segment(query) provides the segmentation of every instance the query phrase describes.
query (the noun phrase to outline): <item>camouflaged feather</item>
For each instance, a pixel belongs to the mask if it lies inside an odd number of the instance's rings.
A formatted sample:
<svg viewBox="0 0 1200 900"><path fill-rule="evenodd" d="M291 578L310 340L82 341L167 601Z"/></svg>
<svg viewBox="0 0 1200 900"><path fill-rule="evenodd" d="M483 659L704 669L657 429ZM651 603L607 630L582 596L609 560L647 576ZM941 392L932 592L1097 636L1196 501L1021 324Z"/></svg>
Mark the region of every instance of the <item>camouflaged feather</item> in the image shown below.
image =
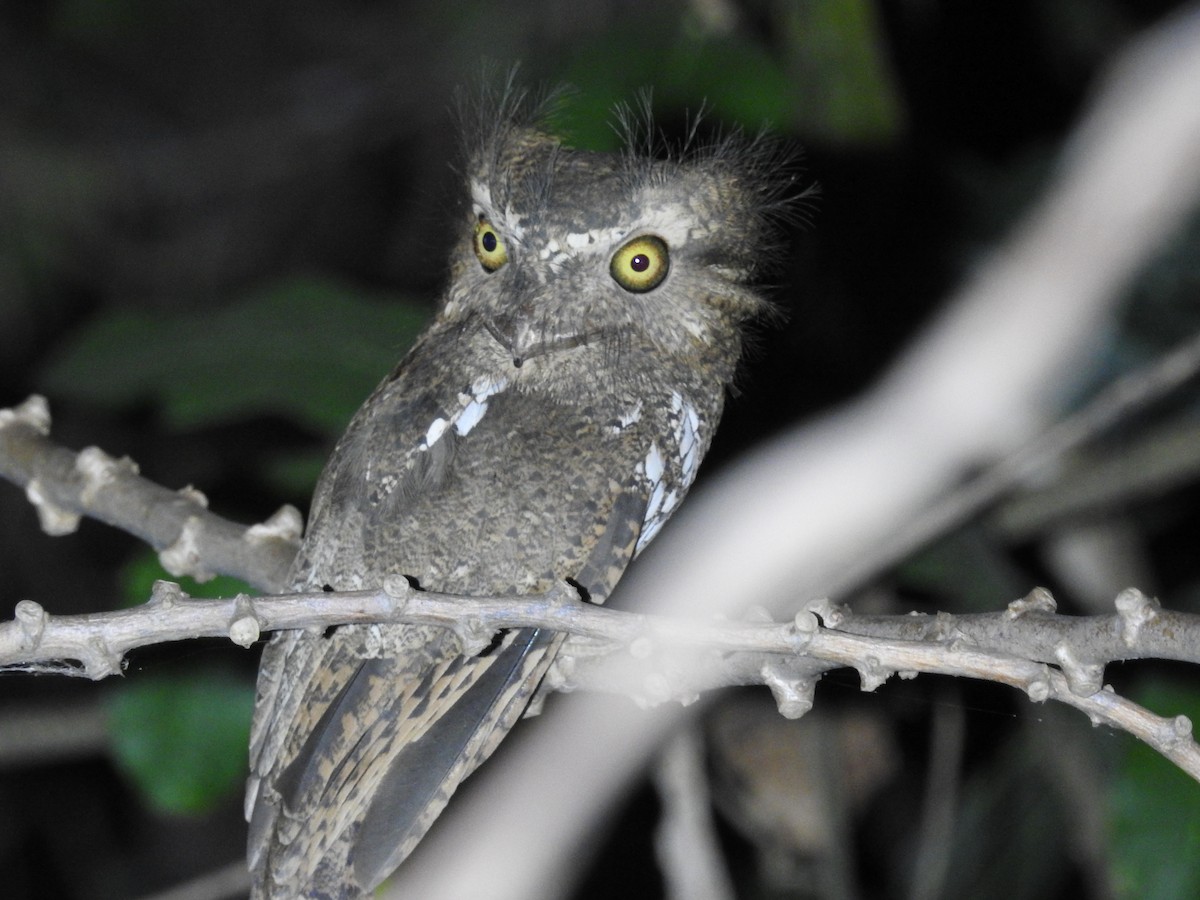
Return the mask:
<svg viewBox="0 0 1200 900"><path fill-rule="evenodd" d="M306 538L291 575L294 587L375 588L390 574L409 576L424 588L485 596L542 590L569 578L603 603L626 568L683 499L712 437L742 346L743 326L765 308L749 281L760 268L764 223L781 192L767 181L762 145L728 138L712 149L661 160L571 150L539 130L536 105L509 89L496 100L501 114L468 129L463 232L450 257L450 280L436 320L395 370L364 403L333 452L315 493ZM463 779L489 755L523 711L560 644L558 636L522 628L479 656L464 657L453 634L429 626L355 626L318 633L282 632L266 647L260 672L248 783L249 855L256 898L354 898L378 885L415 846ZM669 247L669 271L661 284L643 293L628 292L610 275L610 260L626 240L652 233ZM503 242L508 262L491 272L475 257L474 234L481 221Z"/></svg>

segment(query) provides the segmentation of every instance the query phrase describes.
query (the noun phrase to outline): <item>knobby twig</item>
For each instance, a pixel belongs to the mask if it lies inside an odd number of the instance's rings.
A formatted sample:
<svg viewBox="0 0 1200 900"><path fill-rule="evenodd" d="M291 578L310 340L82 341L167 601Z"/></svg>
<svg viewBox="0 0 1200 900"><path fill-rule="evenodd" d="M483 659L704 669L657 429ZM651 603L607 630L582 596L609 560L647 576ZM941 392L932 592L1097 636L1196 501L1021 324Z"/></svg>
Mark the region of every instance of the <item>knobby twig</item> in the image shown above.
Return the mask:
<svg viewBox="0 0 1200 900"><path fill-rule="evenodd" d="M127 458L117 460L93 446L76 454L49 441L50 413L45 398L35 395L13 409L0 409L0 476L24 488L27 497L36 507L43 530L52 536L73 533L84 514L139 537L155 548L165 569L174 576L189 575L203 582L215 571L234 576L259 589L272 590L281 587L297 549L302 526L301 514L292 506L284 506L265 522L248 528L208 512L206 496L191 486L175 492L139 476L137 464Z"/></svg>
<svg viewBox="0 0 1200 900"><path fill-rule="evenodd" d="M544 594L487 598L419 591L395 575L378 591L319 592L193 601L171 582L157 582L150 601L138 609L75 616L51 617L34 601L19 602L14 620L0 624L0 667L65 672L100 678L120 671L124 654L133 648L166 641L200 637L226 637L247 648L266 630L403 622L445 627L458 634L465 654L481 653L500 629L541 626L572 634L551 683L557 688L613 687L612 674L602 669L594 684L588 674L599 656L653 663L633 692L645 705L675 699L687 703L702 689L731 684L763 683L770 687L783 715L796 718L811 708L818 675L831 668L856 668L864 690L874 690L895 673L906 679L924 671L994 681L1024 690L1036 703L1052 698L1082 710L1094 721L1130 731L1200 781L1200 747L1191 738L1191 723L1184 716L1163 719L1112 693L1101 683L1107 661L1154 656L1200 663L1200 616L1165 612L1135 589L1118 596L1115 616L1057 617L1050 593L1039 588L998 615L868 617L859 622L849 611L823 600L810 603L789 622L699 622L611 610L584 604L565 583Z"/></svg>

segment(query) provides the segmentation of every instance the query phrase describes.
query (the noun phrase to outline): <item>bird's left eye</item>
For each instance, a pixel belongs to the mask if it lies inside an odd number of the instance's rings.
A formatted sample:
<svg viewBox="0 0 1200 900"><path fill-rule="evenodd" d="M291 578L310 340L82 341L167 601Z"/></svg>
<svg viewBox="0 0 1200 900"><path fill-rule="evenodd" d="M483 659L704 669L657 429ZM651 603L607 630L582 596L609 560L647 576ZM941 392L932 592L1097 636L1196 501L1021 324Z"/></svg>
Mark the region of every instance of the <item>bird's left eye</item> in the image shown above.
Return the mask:
<svg viewBox="0 0 1200 900"><path fill-rule="evenodd" d="M654 235L643 235L626 243L613 255L610 266L610 272L615 281L627 291L639 293L650 291L662 283L669 270L669 252L666 242Z"/></svg>
<svg viewBox="0 0 1200 900"><path fill-rule="evenodd" d="M474 251L482 267L488 272L494 272L506 263L508 259L506 247L497 230L486 219L480 219L475 227L473 242Z"/></svg>

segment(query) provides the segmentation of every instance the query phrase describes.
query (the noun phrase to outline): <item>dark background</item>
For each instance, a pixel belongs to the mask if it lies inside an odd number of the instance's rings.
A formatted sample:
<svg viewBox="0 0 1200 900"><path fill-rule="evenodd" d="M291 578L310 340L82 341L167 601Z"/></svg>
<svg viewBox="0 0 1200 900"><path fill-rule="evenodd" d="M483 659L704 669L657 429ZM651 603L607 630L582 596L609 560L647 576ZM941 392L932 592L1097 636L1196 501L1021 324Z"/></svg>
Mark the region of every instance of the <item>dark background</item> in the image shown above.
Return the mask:
<svg viewBox="0 0 1200 900"><path fill-rule="evenodd" d="M192 2L173 0L0 1L0 408L46 393L59 442L133 457L147 476L170 487L199 486L218 513L250 523L288 501L304 509L321 461L355 406L400 355L437 297L457 189L452 93L519 59L526 82L568 83L576 89L561 126L580 145L611 147L611 106L650 86L662 128L676 133L705 102L711 126L769 127L803 146L806 177L821 185L807 225L796 226L774 296L787 318L758 338L705 471L772 433L852 395L872 380L1050 179L1063 140L1116 52L1178 5L1127 0L668 3ZM867 742L887 759L845 790L840 862L817 840L755 832L727 804L720 824L741 897L818 896L766 872L768 856L817 879L834 870L866 897L908 896L912 846L940 728L962 726L961 783L944 897L1194 896L1200 789L1177 773L1157 768L1128 740L1001 690L922 678L860 698L854 674L827 679L817 700L838 733L867 720ZM0 891L12 899L139 897L232 862L243 850L240 787L255 655L212 641L135 652L124 677L100 684L9 672L0 683ZM146 598L157 563L137 541L92 522L68 538L46 538L20 491L0 484L0 610L32 597L56 614L109 609ZM1047 568L1038 537L1008 542L977 523L888 576L866 600L884 609L998 609L1036 584L1054 586L1062 610L1094 612ZM1131 289L1120 322L1078 390L1143 362L1197 328L1200 268L1195 219ZM1171 608L1197 609L1196 485L1186 483L1097 514L1125 528L1154 592ZM649 787L638 792L603 845L579 897L660 894L649 840L658 807ZM1195 675L1166 666L1114 667L1109 676L1166 715L1197 707ZM714 713L709 748L720 795L743 793L731 747ZM1158 414L1191 417L1194 391ZM748 691L723 702L726 713L762 699ZM790 747L791 730L762 737ZM213 596L238 590L218 580Z"/></svg>

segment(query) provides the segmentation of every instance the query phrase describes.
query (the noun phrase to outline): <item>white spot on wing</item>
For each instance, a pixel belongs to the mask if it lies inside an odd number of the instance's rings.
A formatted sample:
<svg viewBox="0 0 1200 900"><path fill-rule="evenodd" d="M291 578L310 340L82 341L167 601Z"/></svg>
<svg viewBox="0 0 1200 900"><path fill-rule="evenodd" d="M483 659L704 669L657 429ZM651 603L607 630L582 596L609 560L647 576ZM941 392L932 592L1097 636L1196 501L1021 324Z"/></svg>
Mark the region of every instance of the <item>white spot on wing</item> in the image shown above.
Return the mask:
<svg viewBox="0 0 1200 900"><path fill-rule="evenodd" d="M678 451L678 457L671 460L671 467L677 478L673 487L668 490L669 481L664 477L667 471L667 463L656 442L652 444L643 462L638 464L637 471L645 476L649 484L650 492L635 553L639 553L655 537L662 526L673 513L695 479L702 455L701 422L696 408L678 392L673 392L671 398L674 449ZM640 404L636 411L640 414Z"/></svg>
<svg viewBox="0 0 1200 900"><path fill-rule="evenodd" d="M475 399L480 401L484 401L503 390L508 386L508 379L503 377L496 378L494 379L488 376L482 376L472 383L471 387L471 391Z"/></svg>
<svg viewBox="0 0 1200 900"><path fill-rule="evenodd" d="M472 400L463 411L454 423L456 432L461 436L468 434L482 418L487 409L487 401Z"/></svg>
<svg viewBox="0 0 1200 900"><path fill-rule="evenodd" d="M665 486L662 479L665 471L664 460L656 442L652 442L646 457L638 466L638 470L646 477L650 484L650 493L643 519L643 523L635 549L635 556L654 538L671 511L663 509L665 494Z"/></svg>
<svg viewBox="0 0 1200 900"><path fill-rule="evenodd" d="M424 437L424 444L426 448L432 446L442 435L450 423L444 418L439 417L434 420L429 427Z"/></svg>
<svg viewBox="0 0 1200 900"><path fill-rule="evenodd" d="M648 502L645 517L648 520L658 519L662 508L664 496L664 485L660 482L655 485Z"/></svg>
<svg viewBox="0 0 1200 900"><path fill-rule="evenodd" d="M644 470L647 477L650 481L652 485L656 485L661 481L664 471L664 461L656 442L652 442L650 449L644 461Z"/></svg>
<svg viewBox="0 0 1200 900"><path fill-rule="evenodd" d="M699 432L700 426L699 417L695 407L677 392L672 393L672 405L678 416L676 427L676 435L682 462L684 486L689 486L694 481L700 462L700 439Z"/></svg>
<svg viewBox="0 0 1200 900"><path fill-rule="evenodd" d="M465 436L481 421L488 407L488 400L507 386L508 382L505 378L494 379L485 375L473 382L467 392L457 395L461 407L448 418L438 417L427 430L421 450L427 450L452 426L458 435Z"/></svg>

